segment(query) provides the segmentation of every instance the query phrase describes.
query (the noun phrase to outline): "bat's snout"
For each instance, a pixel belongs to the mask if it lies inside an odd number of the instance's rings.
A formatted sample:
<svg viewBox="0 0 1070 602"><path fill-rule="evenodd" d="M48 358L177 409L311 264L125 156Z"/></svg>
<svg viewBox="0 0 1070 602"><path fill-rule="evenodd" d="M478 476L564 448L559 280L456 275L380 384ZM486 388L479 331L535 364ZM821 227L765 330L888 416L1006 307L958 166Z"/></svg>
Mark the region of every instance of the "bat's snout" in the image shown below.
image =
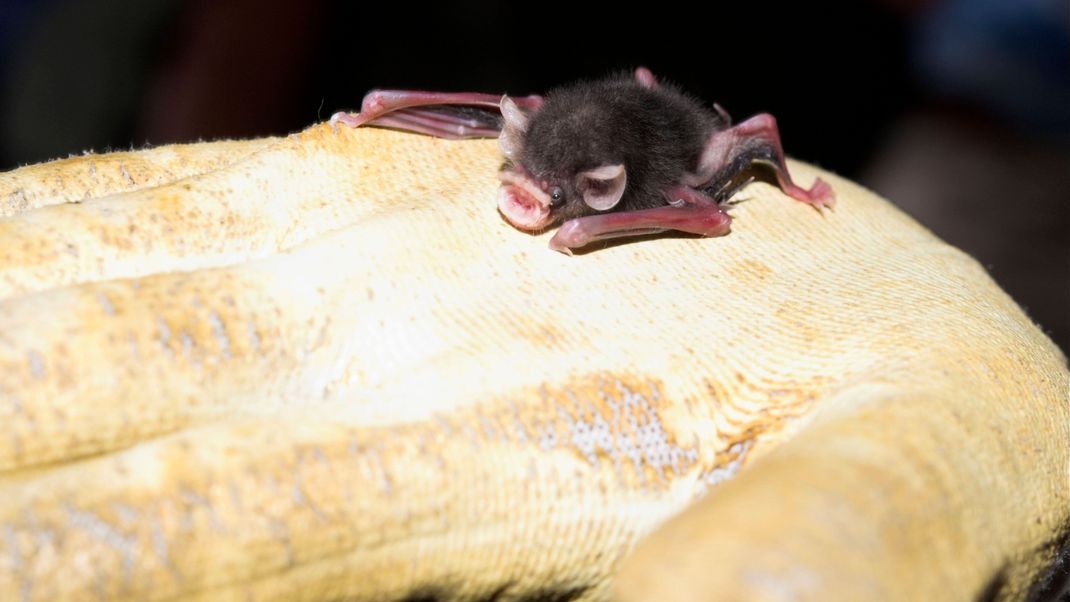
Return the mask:
<svg viewBox="0 0 1070 602"><path fill-rule="evenodd" d="M521 174L508 171L500 172L502 183L497 195L497 202L499 210L511 224L518 228L526 230L537 230L547 226L551 222L550 209L550 199L548 194Z"/></svg>

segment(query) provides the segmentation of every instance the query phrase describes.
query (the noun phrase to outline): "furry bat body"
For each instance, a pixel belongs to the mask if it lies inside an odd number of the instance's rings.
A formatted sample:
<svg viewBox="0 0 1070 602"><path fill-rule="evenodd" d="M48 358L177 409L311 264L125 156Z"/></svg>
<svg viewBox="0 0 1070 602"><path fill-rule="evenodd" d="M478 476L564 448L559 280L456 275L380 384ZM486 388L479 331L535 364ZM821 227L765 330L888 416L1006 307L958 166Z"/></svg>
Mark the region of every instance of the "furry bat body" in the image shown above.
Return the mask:
<svg viewBox="0 0 1070 602"><path fill-rule="evenodd" d="M360 114L337 113L331 120L353 126L374 125L451 138L496 137L506 160L498 175L502 183L498 196L498 209L512 225L531 232L563 224L550 242L551 248L565 253L596 240L673 230L711 236L727 234L731 220L720 204L749 181L747 170L755 161L771 164L781 189L791 197L819 208L832 204L834 197L829 185L818 179L808 190L793 184L787 170L774 117L762 113L732 127L728 114L716 104L711 110L673 87L659 84L648 70L639 67L633 77L616 77L559 88L546 95L517 98L470 93L442 93L399 91L374 91L365 96Z"/></svg>

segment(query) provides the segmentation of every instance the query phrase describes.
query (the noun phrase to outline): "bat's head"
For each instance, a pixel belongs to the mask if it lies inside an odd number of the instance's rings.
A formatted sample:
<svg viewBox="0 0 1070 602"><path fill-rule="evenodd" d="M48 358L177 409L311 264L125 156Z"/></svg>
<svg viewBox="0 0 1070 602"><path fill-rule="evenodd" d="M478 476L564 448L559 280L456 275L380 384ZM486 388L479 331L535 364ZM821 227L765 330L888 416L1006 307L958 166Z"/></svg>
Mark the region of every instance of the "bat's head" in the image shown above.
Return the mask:
<svg viewBox="0 0 1070 602"><path fill-rule="evenodd" d="M507 160L499 173L501 184L498 194L498 209L512 225L525 230L536 231L572 218L612 209L619 204L626 186L627 174L623 162L609 162L578 169L574 153L558 153L553 151L551 141L543 141L537 134L529 135L531 116L523 112L509 97L504 97L501 104L503 126L499 141L500 150ZM570 149L574 144L565 144Z"/></svg>

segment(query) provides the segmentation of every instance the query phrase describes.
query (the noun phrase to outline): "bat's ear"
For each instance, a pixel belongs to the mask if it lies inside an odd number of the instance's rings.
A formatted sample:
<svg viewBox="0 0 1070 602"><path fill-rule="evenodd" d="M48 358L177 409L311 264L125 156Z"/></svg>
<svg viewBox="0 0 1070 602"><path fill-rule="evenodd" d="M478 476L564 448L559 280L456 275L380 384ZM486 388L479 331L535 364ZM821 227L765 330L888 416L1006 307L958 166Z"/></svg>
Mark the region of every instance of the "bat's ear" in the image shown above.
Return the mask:
<svg viewBox="0 0 1070 602"><path fill-rule="evenodd" d="M615 164L613 165L605 165L580 173L577 184L583 195L584 202L591 208L601 211L611 209L620 202L626 185L626 171L623 164Z"/></svg>
<svg viewBox="0 0 1070 602"><path fill-rule="evenodd" d="M520 152L523 140L527 130L529 118L509 96L503 96L499 106L503 117L503 127L498 139L498 145L500 150L505 157L512 159Z"/></svg>
<svg viewBox="0 0 1070 602"><path fill-rule="evenodd" d="M640 66L635 71L634 76L636 80L642 87L650 89L657 89L659 86L656 79L650 70L645 67Z"/></svg>

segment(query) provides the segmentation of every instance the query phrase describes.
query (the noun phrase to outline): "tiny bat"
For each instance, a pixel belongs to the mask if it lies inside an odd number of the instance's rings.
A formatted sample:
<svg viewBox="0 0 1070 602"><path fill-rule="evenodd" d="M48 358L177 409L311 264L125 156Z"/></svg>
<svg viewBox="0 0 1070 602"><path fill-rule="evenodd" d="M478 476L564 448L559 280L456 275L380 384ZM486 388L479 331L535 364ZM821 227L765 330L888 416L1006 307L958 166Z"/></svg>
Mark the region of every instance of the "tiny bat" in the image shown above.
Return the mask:
<svg viewBox="0 0 1070 602"><path fill-rule="evenodd" d="M746 177L755 161L772 166L779 187L791 197L820 209L833 204L835 195L827 183L818 178L808 190L795 185L787 170L775 118L764 112L733 126L728 114L716 103L711 109L672 86L659 83L648 69L639 67L633 76L619 76L562 87L542 96L512 97L486 94L375 90L366 95L359 114L335 113L330 122L352 126L371 125L454 139L496 137L505 160L499 172L498 208L507 221L519 229L537 232L562 223L548 246L567 254L596 240L674 230L708 236L728 234L731 219L721 205L754 178Z"/></svg>

